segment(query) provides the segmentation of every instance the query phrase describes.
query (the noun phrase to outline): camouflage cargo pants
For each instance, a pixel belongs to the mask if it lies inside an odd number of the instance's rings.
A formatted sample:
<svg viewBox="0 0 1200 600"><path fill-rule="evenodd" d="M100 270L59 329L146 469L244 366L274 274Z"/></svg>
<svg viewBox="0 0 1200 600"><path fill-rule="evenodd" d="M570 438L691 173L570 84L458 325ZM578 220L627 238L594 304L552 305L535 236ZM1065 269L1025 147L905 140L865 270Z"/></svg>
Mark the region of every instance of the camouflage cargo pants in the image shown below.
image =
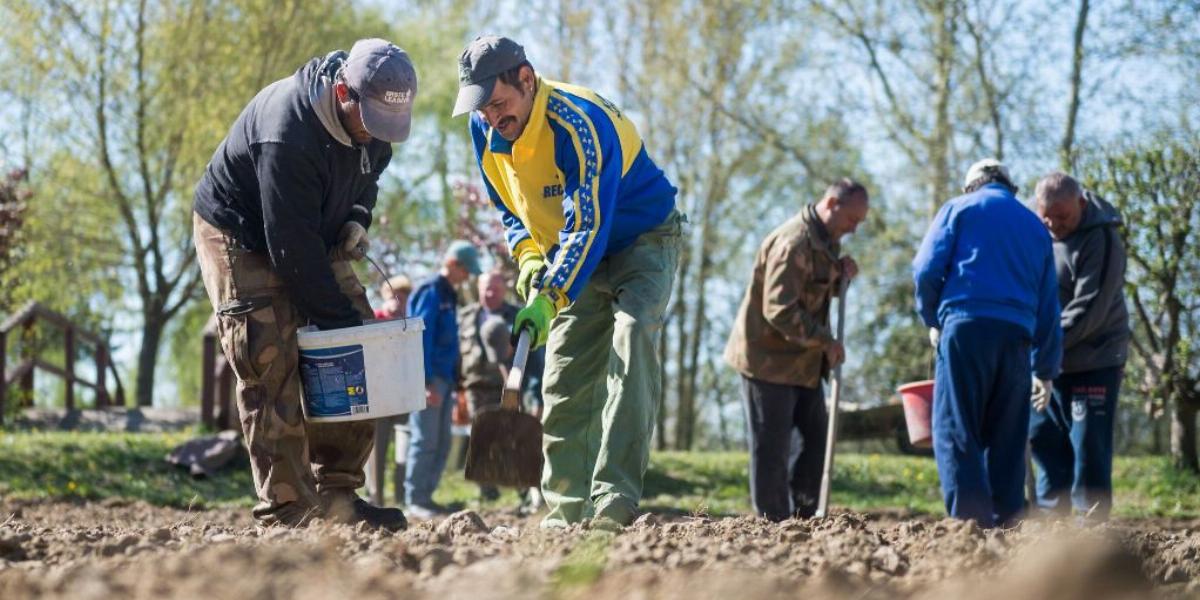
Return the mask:
<svg viewBox="0 0 1200 600"><path fill-rule="evenodd" d="M299 524L324 512L321 496L332 490L354 490L364 484L364 466L373 445L374 423L370 421L328 424L306 423L302 414L296 330L302 319L264 253L247 251L225 233L194 214L194 238L205 287L215 311L223 354L237 376L236 398L243 432L248 446L258 502L253 510L254 517L264 524ZM333 262L333 269L342 290L366 319L373 315L363 288L347 261Z"/></svg>

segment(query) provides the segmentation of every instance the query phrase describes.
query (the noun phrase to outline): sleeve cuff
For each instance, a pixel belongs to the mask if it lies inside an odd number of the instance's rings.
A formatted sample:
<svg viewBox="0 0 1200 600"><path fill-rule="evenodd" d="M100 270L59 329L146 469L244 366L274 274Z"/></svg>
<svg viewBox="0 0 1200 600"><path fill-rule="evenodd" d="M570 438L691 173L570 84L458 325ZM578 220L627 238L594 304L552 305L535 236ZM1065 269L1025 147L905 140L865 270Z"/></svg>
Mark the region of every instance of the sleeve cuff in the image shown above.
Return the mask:
<svg viewBox="0 0 1200 600"><path fill-rule="evenodd" d="M540 256L541 253L532 239L527 237L519 242L512 250L512 254L519 266L525 259L531 256Z"/></svg>
<svg viewBox="0 0 1200 600"><path fill-rule="evenodd" d="M370 211L361 205L353 205L347 219L349 221L356 221L366 229L369 230L373 219Z"/></svg>
<svg viewBox="0 0 1200 600"><path fill-rule="evenodd" d="M831 330L826 327L822 327L817 336L821 341L823 346L827 347L837 341L836 340Z"/></svg>
<svg viewBox="0 0 1200 600"><path fill-rule="evenodd" d="M548 298L556 308L556 312L560 312L568 306L570 305L570 300L565 292L557 288L549 288L541 290L541 294Z"/></svg>

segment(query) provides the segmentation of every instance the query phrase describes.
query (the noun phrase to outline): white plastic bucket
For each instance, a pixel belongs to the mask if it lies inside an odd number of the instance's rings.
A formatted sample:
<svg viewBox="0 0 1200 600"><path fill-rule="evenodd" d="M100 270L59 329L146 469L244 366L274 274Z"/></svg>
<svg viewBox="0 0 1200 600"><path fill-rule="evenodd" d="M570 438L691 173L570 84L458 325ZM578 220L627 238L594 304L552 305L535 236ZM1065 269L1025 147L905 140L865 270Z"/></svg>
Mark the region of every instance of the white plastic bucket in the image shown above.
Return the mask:
<svg viewBox="0 0 1200 600"><path fill-rule="evenodd" d="M302 405L305 418L311 422L336 422L374 419L408 413L423 409L426 405L422 343L423 320L419 318L402 320L378 321L355 327L321 331L312 326L298 330L299 368L302 385Z"/></svg>

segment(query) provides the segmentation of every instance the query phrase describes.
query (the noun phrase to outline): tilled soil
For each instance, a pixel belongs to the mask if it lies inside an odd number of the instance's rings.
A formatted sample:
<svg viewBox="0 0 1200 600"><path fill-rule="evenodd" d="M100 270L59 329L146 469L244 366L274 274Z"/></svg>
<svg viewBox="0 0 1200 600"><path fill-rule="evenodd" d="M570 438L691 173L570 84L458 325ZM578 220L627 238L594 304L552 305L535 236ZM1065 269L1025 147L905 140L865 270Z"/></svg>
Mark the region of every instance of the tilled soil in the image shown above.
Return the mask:
<svg viewBox="0 0 1200 600"><path fill-rule="evenodd" d="M618 534L578 526L558 531L540 531L535 520L502 511L461 512L436 522L418 523L399 535L320 523L305 529L265 529L254 526L245 510L183 511L122 502L82 503L0 501L0 598L315 598L704 598L739 599L783 596L813 598L1029 598L1097 600L1105 598L1200 597L1200 535L1193 523L1128 521L1084 530L1070 524L1032 521L1010 531L983 531L962 521L845 513L828 519L774 523L748 517L718 519L648 515Z"/></svg>

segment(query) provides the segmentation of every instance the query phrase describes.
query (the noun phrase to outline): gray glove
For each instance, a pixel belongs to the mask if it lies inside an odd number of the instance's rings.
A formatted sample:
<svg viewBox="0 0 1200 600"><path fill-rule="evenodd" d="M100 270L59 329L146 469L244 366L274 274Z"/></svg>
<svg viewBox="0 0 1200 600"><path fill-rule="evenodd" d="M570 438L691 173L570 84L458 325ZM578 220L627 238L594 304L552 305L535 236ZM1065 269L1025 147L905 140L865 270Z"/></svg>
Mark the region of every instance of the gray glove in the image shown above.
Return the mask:
<svg viewBox="0 0 1200 600"><path fill-rule="evenodd" d="M1032 388L1031 401L1033 406L1036 411L1043 412L1048 405L1052 387L1052 382L1049 380L1043 380L1039 379L1035 376L1032 381Z"/></svg>
<svg viewBox="0 0 1200 600"><path fill-rule="evenodd" d="M934 349L938 348L940 340L940 330L934 326L929 329L929 339L931 344Z"/></svg>
<svg viewBox="0 0 1200 600"><path fill-rule="evenodd" d="M329 253L332 261L345 260L360 260L364 258L369 247L366 229L356 221L347 221L342 227L339 233L338 242L334 249Z"/></svg>

